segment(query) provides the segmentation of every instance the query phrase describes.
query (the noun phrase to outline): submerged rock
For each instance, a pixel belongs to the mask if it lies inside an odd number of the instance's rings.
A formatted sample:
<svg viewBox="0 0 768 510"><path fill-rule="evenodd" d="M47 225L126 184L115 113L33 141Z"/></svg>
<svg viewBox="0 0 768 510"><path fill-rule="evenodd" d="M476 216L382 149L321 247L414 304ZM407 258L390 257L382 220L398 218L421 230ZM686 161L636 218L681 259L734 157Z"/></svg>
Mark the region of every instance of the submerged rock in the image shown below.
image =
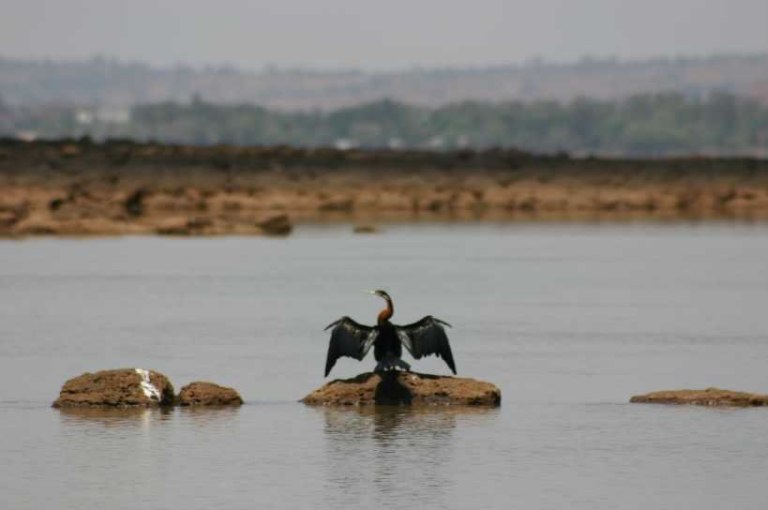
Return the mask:
<svg viewBox="0 0 768 510"><path fill-rule="evenodd" d="M764 406L768 405L768 394L757 394L714 388L709 388L702 390L692 390L688 389L659 391L631 397L630 403L644 403L709 406L730 406L743 407Z"/></svg>
<svg viewBox="0 0 768 510"><path fill-rule="evenodd" d="M379 404L436 405L500 406L501 393L498 387L490 383L473 379L423 374L412 372L391 372L383 375L367 372L350 379L332 381L314 391L305 397L302 402L308 405L350 405L361 406Z"/></svg>
<svg viewBox="0 0 768 510"><path fill-rule="evenodd" d="M60 392L59 398L53 403L53 407L153 407L174 405L174 389L168 378L159 372L137 368L120 369L100 371L95 373L86 373L66 381Z"/></svg>
<svg viewBox="0 0 768 510"><path fill-rule="evenodd" d="M373 234L378 233L381 231L377 226L368 224L362 224L354 227L353 232L357 234Z"/></svg>
<svg viewBox="0 0 768 510"><path fill-rule="evenodd" d="M232 388L220 386L214 383L197 381L184 386L179 393L177 401L178 405L183 406L238 406L242 404L243 400L236 390Z"/></svg>

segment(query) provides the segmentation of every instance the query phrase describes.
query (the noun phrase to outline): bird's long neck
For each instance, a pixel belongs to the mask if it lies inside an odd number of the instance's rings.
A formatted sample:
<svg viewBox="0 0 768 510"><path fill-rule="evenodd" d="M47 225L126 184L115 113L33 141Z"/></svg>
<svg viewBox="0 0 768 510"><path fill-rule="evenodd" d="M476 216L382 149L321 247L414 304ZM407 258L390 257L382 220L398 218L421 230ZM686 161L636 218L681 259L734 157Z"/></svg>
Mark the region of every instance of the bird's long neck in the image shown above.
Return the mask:
<svg viewBox="0 0 768 510"><path fill-rule="evenodd" d="M391 299L385 298L387 305L386 309L381 310L378 316L377 322L380 324L385 322L389 320L393 316L394 310L393 304Z"/></svg>

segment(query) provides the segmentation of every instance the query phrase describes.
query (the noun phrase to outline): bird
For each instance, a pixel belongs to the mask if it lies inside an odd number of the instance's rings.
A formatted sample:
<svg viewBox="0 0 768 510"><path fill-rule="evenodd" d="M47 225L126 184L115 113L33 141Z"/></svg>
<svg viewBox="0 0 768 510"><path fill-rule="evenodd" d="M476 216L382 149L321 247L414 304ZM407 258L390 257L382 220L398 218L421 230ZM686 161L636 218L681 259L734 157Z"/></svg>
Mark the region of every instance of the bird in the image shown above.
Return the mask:
<svg viewBox="0 0 768 510"><path fill-rule="evenodd" d="M362 360L373 345L374 349L374 357L377 362L374 373L390 372L400 369L410 372L410 365L401 359L403 344L415 360L430 355L436 355L444 360L452 372L456 375L456 368L449 342L443 326L452 327L448 323L429 315L412 324L404 325L397 325L390 322L394 312L393 300L386 291L378 289L369 292L384 299L387 307L379 312L376 326L363 325L345 315L327 326L325 330L332 328L325 368L325 377L327 377L338 359L344 356Z"/></svg>

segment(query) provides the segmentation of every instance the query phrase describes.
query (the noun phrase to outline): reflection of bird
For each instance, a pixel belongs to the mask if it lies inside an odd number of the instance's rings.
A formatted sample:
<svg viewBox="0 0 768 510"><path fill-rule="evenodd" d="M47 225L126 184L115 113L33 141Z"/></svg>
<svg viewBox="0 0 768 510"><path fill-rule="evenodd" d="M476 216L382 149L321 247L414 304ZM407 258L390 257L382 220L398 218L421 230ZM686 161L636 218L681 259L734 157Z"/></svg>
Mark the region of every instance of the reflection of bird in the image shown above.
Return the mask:
<svg viewBox="0 0 768 510"><path fill-rule="evenodd" d="M415 359L434 354L444 360L455 375L456 369L448 339L442 325L450 326L449 324L431 316L426 316L417 322L403 326L391 324L390 319L394 312L392 300L388 294L381 289L370 292L386 300L387 307L379 313L376 327L363 325L346 316L329 325L326 330L333 327L328 352L325 370L326 378L339 357L345 356L362 360L373 345L376 362L375 372L391 371L400 368L408 371L411 367L401 359L403 344Z"/></svg>

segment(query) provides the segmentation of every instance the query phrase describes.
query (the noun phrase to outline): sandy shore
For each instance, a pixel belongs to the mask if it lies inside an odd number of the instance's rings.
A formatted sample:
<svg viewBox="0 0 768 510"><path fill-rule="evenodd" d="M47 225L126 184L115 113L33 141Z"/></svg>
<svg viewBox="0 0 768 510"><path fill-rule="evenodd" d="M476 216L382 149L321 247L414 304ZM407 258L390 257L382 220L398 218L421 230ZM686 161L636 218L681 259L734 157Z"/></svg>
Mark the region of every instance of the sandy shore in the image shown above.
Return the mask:
<svg viewBox="0 0 768 510"><path fill-rule="evenodd" d="M384 221L555 219L559 220L690 219L768 219L768 161L751 159L680 158L665 160L616 160L534 156L516 151L454 152L448 153L373 151L300 150L288 148L191 147L125 143L96 144L71 142L25 143L7 141L0 144L0 236L164 234L192 235L288 233L292 222L343 221L366 224Z"/></svg>

